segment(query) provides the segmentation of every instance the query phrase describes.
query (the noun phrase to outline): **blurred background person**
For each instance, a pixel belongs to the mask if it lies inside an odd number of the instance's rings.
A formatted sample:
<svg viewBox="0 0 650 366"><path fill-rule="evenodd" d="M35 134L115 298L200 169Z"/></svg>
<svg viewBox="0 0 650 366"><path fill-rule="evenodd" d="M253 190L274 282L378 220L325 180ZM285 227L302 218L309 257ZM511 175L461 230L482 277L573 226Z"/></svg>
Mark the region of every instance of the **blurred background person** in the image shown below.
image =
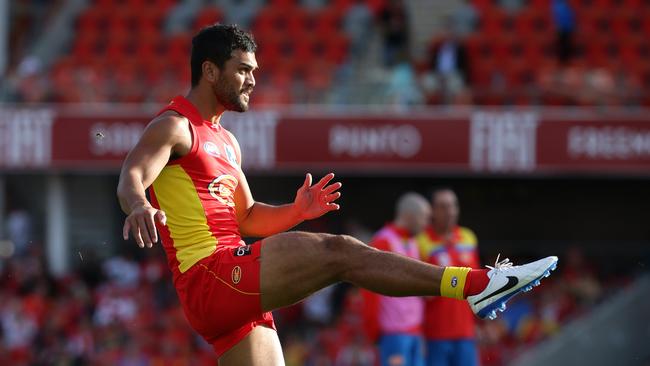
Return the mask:
<svg viewBox="0 0 650 366"><path fill-rule="evenodd" d="M423 300L418 297L391 297L379 295L363 290L365 306L365 321L368 332L373 338L378 340L381 365L392 366L415 366L424 365L422 331ZM396 206L396 213L394 221L384 226L374 237L370 245L377 249L401 254L415 259L419 258L418 248L415 238L426 226L430 217L430 207L425 198L418 194L410 192L400 197Z"/></svg>
<svg viewBox="0 0 650 366"><path fill-rule="evenodd" d="M389 0L379 15L379 23L381 31L383 35L384 59L384 65L388 67L393 66L401 60L407 57L408 53L409 35L409 19L403 0Z"/></svg>
<svg viewBox="0 0 650 366"><path fill-rule="evenodd" d="M552 9L552 14L556 29L556 48L558 60L561 64L567 64L571 59L574 53L573 38L574 32L576 27L575 14L569 3L565 0L553 0Z"/></svg>
<svg viewBox="0 0 650 366"><path fill-rule="evenodd" d="M452 17L446 19L448 31L442 31L440 37L431 44L428 57L429 71L423 79L423 83L425 90L429 93L434 95L434 100L438 100L446 104L453 104L459 95L466 92L466 88L469 84L469 78L470 74L468 53L462 37L460 31L456 29Z"/></svg>
<svg viewBox="0 0 650 366"><path fill-rule="evenodd" d="M430 297L425 300L424 332L427 346L426 355L426 366L471 366L478 365L478 356L475 341L475 317L467 303L454 299L442 299ZM479 269L479 262L476 237L470 229L459 226L458 222L460 210L457 197L454 191L449 188L436 188L432 194L432 221L425 231L419 235L417 239L422 259L432 264L470 267Z"/></svg>

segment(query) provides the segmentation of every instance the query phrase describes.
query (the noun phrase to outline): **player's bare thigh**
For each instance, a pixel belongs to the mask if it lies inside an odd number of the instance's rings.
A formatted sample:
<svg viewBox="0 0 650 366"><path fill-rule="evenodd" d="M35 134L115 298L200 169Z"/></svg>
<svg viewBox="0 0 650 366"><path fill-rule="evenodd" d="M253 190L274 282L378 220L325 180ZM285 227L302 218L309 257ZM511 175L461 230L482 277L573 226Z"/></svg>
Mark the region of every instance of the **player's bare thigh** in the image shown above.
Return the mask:
<svg viewBox="0 0 650 366"><path fill-rule="evenodd" d="M218 361L219 366L238 366L242 365L259 366L283 366L284 362L282 350L276 331L272 329L262 326L257 326L240 342L221 356Z"/></svg>
<svg viewBox="0 0 650 366"><path fill-rule="evenodd" d="M263 239L261 253L260 285L262 304L262 310L268 311L292 304L303 299L312 293L341 279L347 265L354 262L351 257L361 255L367 250L372 250L360 241L348 236L301 232L286 232Z"/></svg>

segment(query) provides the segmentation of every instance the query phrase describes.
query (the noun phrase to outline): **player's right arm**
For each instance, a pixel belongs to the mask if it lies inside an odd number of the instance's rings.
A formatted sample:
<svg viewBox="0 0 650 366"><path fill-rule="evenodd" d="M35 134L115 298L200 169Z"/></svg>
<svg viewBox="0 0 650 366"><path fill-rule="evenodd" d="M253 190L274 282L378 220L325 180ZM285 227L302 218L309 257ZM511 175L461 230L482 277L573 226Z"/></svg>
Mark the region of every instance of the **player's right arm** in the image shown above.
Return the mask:
<svg viewBox="0 0 650 366"><path fill-rule="evenodd" d="M118 185L117 194L121 208L128 215L125 221L123 229L123 236L126 241L130 231L139 247L151 247L153 243L158 241L157 233L155 227L155 220L164 225L166 220L164 212L153 207L147 199L145 191L154 181L172 156L183 156L191 150L192 139L187 120L175 114L168 112L154 119L147 127L135 147L130 151L123 164Z"/></svg>

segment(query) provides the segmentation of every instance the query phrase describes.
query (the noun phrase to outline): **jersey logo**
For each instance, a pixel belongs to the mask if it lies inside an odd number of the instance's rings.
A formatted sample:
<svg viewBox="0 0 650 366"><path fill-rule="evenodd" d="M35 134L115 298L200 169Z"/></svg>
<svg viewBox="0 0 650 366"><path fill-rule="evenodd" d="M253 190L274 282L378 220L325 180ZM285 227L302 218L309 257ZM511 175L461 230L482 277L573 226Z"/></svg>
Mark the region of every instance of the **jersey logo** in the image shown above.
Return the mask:
<svg viewBox="0 0 650 366"><path fill-rule="evenodd" d="M215 157L219 157L220 155L219 149L215 143L208 141L203 144L203 148L206 153L210 155Z"/></svg>
<svg viewBox="0 0 650 366"><path fill-rule="evenodd" d="M227 144L224 144L225 154L226 152L226 157L229 163L234 166L237 167L238 165L235 152L233 147Z"/></svg>
<svg viewBox="0 0 650 366"><path fill-rule="evenodd" d="M238 284L241 280L242 275L242 271L240 267L239 266L235 266L232 271L231 276L231 278L234 285Z"/></svg>
<svg viewBox="0 0 650 366"><path fill-rule="evenodd" d="M213 197L223 204L231 207L235 207L234 198L234 193L237 186L238 182L236 178L230 175L221 175L213 180L208 186L208 190L211 196Z"/></svg>

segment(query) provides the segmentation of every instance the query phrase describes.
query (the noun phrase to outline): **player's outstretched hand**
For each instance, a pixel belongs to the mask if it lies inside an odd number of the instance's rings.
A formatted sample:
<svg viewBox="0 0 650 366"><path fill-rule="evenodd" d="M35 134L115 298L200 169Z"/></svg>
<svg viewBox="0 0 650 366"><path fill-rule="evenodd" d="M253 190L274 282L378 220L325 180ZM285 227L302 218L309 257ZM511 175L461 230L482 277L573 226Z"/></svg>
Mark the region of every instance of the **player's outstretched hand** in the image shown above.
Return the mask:
<svg viewBox="0 0 650 366"><path fill-rule="evenodd" d="M155 225L155 221L166 226L166 216L164 212L149 205L139 205L138 207L134 208L125 220L123 231L123 236L124 240L127 240L130 232L138 245L143 249L145 245L151 249L153 243L158 242L158 237Z"/></svg>
<svg viewBox="0 0 650 366"><path fill-rule="evenodd" d="M330 211L338 210L340 207L337 203L333 203L342 195L338 190L342 185L339 181L328 185L334 177L333 173L327 174L318 182L312 186L312 175L307 172L304 184L298 189L294 203L295 207L300 213L301 219L306 220L317 218Z"/></svg>

